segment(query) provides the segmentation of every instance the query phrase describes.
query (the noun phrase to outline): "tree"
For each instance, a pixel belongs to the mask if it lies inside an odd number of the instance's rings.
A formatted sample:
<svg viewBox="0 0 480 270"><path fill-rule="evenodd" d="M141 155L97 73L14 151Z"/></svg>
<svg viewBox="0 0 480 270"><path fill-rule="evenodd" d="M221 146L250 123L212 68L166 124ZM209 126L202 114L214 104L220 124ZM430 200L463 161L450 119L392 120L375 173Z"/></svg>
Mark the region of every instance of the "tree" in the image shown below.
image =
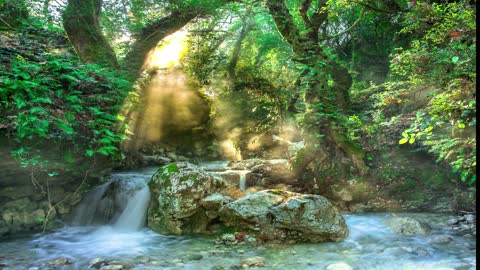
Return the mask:
<svg viewBox="0 0 480 270"><path fill-rule="evenodd" d="M118 60L112 48L104 36L100 23L100 18L103 0L68 0L67 6L63 14L63 19L64 27L71 42L81 60L88 63L97 63L124 70L133 78L137 77L144 68L144 62L150 51L155 48L160 40L182 28L195 17L208 14L227 1L211 1L208 3L203 3L206 1L196 1L180 4L175 1L164 1L169 3L165 3L175 7L168 15L154 20L140 27L138 31L132 33L135 40L122 62Z"/></svg>
<svg viewBox="0 0 480 270"><path fill-rule="evenodd" d="M346 68L340 65L322 46L322 38L319 34L319 29L328 25L328 6L326 0L305 0L298 2L298 6L288 6L286 1L268 0L267 6L280 33L290 45L297 56L296 61L304 66L307 71L301 74L301 84L305 89L304 101L307 105L303 123L307 136L305 149L297 158L297 167L303 170L310 168L318 178L330 178L338 176L347 176L351 174L366 175L367 168L363 160L363 153L361 149L353 144L346 138L343 123L343 116L350 105L348 90L352 83L352 79ZM297 18L292 15L293 8L298 8Z"/></svg>

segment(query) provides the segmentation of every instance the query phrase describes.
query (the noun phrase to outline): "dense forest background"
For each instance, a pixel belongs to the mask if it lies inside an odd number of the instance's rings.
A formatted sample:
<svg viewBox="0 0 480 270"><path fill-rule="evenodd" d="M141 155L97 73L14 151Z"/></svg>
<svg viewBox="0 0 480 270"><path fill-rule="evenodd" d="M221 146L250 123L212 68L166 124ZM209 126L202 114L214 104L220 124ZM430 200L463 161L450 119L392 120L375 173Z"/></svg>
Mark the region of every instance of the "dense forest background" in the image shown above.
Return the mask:
<svg viewBox="0 0 480 270"><path fill-rule="evenodd" d="M15 170L23 170L35 187L47 189L49 181L65 181L65 174L79 182L106 169L136 167L145 163L143 156L160 148L198 160L264 158L288 158L305 191L325 194L332 185L353 179L414 197L412 190L432 191L448 196L466 192L474 198L476 173L476 1L337 0L234 1L118 0L42 0L22 1L0 0L0 110L1 156L5 161L3 167L12 173L2 181L4 185L15 183ZM156 83L157 74L169 74L182 79L188 100L171 93L159 104L153 104L148 87ZM174 42L168 35L183 33L184 41L179 62L160 66L152 62L154 51ZM141 123L151 112L150 108L164 107L162 124L155 125ZM278 146L291 146L302 141L303 146L288 154ZM458 209L474 209L474 199L466 203L458 199ZM8 161L13 157L19 166ZM145 130L156 130L153 135Z"/></svg>

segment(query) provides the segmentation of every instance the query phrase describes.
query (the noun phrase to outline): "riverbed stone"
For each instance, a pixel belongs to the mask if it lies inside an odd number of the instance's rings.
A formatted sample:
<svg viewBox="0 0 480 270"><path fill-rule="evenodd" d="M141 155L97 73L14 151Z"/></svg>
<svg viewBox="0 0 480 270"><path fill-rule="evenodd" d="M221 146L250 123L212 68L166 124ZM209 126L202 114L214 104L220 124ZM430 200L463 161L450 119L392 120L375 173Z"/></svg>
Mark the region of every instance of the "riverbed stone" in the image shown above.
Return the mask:
<svg viewBox="0 0 480 270"><path fill-rule="evenodd" d="M345 221L339 211L332 203L322 196L316 195L295 193L281 190L264 190L244 197L228 204L222 207L219 212L220 218L226 225L235 227L239 231L244 230L248 230L258 235L257 239L262 239L266 241L295 242L312 242L339 241L345 239L348 235L348 230Z"/></svg>
<svg viewBox="0 0 480 270"><path fill-rule="evenodd" d="M105 265L107 266L103 266L99 269L102 270L121 270L126 269L121 265Z"/></svg>
<svg viewBox="0 0 480 270"><path fill-rule="evenodd" d="M453 237L449 235L434 235L436 236L432 236L429 240L429 243L434 244L446 244L452 241L453 239Z"/></svg>
<svg viewBox="0 0 480 270"><path fill-rule="evenodd" d="M133 268L133 265L131 263L122 261L114 260L108 262L108 266L122 266L121 270L122 269L129 269Z"/></svg>
<svg viewBox="0 0 480 270"><path fill-rule="evenodd" d="M89 261L89 268L94 268L98 269L106 265L107 265L108 261L106 259L102 258L96 258Z"/></svg>
<svg viewBox="0 0 480 270"><path fill-rule="evenodd" d="M72 264L72 261L70 259L66 258L58 258L51 261L47 262L48 265L55 266L62 266Z"/></svg>
<svg viewBox="0 0 480 270"><path fill-rule="evenodd" d="M386 221L386 224L390 226L395 232L400 233L407 235L427 234L431 232L431 227L426 223L422 222L410 217L392 217Z"/></svg>
<svg viewBox="0 0 480 270"><path fill-rule="evenodd" d="M226 181L214 177L200 168L192 164L185 162L176 162L162 167L155 173L149 183L151 194L151 199L148 212L148 226L155 231L166 234L173 234L206 233L210 222L216 216L211 214L207 216L205 205L208 207L215 207L222 203L213 197L208 198L210 195L232 187ZM227 199L222 197L221 201Z"/></svg>
<svg viewBox="0 0 480 270"><path fill-rule="evenodd" d="M248 267L264 267L265 265L265 260L263 257L255 256L257 257L253 257L242 259L240 261L240 265L244 266L245 265Z"/></svg>
<svg viewBox="0 0 480 270"><path fill-rule="evenodd" d="M340 263L334 263L329 265L324 269L327 270L353 270L353 267L348 264L343 262L338 262Z"/></svg>

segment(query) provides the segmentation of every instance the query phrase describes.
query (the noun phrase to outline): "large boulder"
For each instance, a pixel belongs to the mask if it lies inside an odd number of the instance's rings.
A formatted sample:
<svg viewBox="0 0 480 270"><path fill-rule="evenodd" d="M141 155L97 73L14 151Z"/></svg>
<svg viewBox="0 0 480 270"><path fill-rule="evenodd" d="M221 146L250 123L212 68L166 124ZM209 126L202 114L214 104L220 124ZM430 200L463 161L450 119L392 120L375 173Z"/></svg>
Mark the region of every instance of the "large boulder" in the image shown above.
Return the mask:
<svg viewBox="0 0 480 270"><path fill-rule="evenodd" d="M324 197L317 195L295 193L281 190L264 190L244 197L225 205L220 208L220 219L226 225L234 227L238 230L247 230L256 235L257 239L268 241L293 242L312 242L339 241L345 239L348 235L348 230L344 219L336 207Z"/></svg>
<svg viewBox="0 0 480 270"><path fill-rule="evenodd" d="M176 162L162 167L155 173L149 183L151 194L151 198L148 214L148 226L155 231L166 234L175 234L204 233L209 232L209 226L217 217L218 208L231 200L225 196L232 187L225 181L214 177L195 165L185 162Z"/></svg>

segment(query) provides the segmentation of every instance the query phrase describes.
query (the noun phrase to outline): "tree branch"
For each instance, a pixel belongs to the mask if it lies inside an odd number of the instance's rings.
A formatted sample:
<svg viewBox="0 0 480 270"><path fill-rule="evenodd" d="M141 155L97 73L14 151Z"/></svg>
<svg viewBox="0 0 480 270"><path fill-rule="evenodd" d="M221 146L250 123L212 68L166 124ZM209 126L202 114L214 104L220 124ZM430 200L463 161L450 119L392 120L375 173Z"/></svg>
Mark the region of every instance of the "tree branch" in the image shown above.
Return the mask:
<svg viewBox="0 0 480 270"><path fill-rule="evenodd" d="M343 31L330 37L326 37L326 39L331 39L336 38L350 31L357 26L357 25L360 21L364 13L365 8L362 8L361 12L358 18L350 27Z"/></svg>
<svg viewBox="0 0 480 270"><path fill-rule="evenodd" d="M373 3L365 3L361 1L357 0L353 0L353 2L358 4L364 7L377 12L389 14L396 14L400 10L397 4L395 3L394 2L395 6L393 9L384 9L374 5Z"/></svg>

